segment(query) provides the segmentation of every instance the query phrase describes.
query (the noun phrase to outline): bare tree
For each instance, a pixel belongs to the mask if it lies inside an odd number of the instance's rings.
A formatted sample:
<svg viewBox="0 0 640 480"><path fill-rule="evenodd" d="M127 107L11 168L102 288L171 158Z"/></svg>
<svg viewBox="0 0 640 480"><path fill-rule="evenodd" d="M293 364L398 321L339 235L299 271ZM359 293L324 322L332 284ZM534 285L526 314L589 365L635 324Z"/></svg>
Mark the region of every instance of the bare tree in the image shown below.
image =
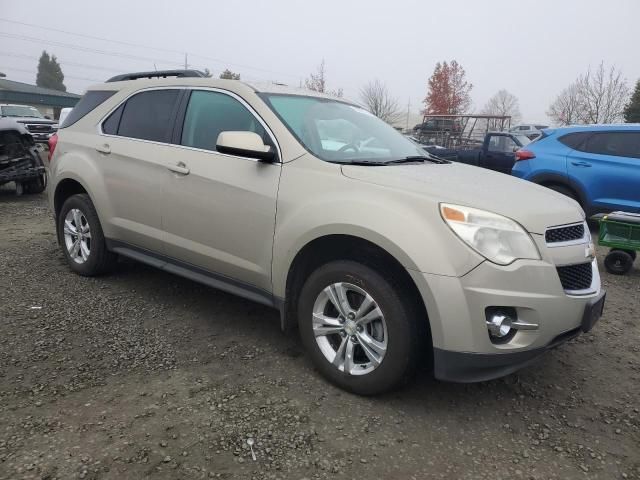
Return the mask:
<svg viewBox="0 0 640 480"><path fill-rule="evenodd" d="M563 125L569 125L582 123L580 113L581 107L580 92L580 88L577 82L575 82L561 92L556 98L547 111L547 115L556 123Z"/></svg>
<svg viewBox="0 0 640 480"><path fill-rule="evenodd" d="M327 93L339 97L343 97L343 90L340 88L336 90L326 90L325 63L324 58L319 65L317 69L316 73L311 73L309 77L305 81L305 87L310 90L316 91L322 93Z"/></svg>
<svg viewBox="0 0 640 480"><path fill-rule="evenodd" d="M518 99L512 94L505 89L501 89L496 94L492 96L483 108L482 113L486 115L506 116L510 116L513 123L518 123L521 118ZM493 121L489 126L489 129L495 129L502 123Z"/></svg>
<svg viewBox="0 0 640 480"><path fill-rule="evenodd" d="M614 66L606 71L603 61L594 72L590 68L572 84L561 92L549 108L548 115L556 122L564 125L575 124L613 123L622 121L625 107L629 97L630 91L621 71Z"/></svg>
<svg viewBox="0 0 640 480"><path fill-rule="evenodd" d="M397 99L392 97L385 84L377 79L368 83L360 89L360 99L363 106L371 113L386 122L391 124L399 120L400 117Z"/></svg>

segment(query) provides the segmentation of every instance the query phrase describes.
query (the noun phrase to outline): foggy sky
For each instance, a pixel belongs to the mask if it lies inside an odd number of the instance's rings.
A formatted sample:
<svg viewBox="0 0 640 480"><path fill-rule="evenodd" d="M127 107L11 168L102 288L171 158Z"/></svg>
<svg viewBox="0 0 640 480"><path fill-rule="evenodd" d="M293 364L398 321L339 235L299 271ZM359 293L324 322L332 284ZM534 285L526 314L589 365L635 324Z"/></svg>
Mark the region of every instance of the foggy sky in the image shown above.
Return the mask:
<svg viewBox="0 0 640 480"><path fill-rule="evenodd" d="M294 1L151 1L115 0L99 2L68 0L59 2L0 0L0 18L156 48L145 48L97 40L0 21L0 32L39 40L0 37L0 70L13 80L35 83L36 59L44 48L57 56L62 65L68 90L80 93L89 85L121 72L170 68L178 68L184 64L184 52L189 52L188 62L192 68L209 68L216 76L227 67L241 74L243 79L272 80L296 86L325 58L328 88L343 88L346 97L357 100L359 88L370 79L378 78L386 83L405 111L409 101L414 112L423 107L427 80L437 61L455 59L465 68L473 87L474 111L479 111L491 95L503 87L517 96L525 122L548 121L545 112L557 93L588 68L601 62L621 68L631 87L640 76L640 56L637 51L637 28L640 17L640 0L621 0L439 1ZM67 44L119 54L115 56L71 49ZM121 55L143 57L136 60Z"/></svg>

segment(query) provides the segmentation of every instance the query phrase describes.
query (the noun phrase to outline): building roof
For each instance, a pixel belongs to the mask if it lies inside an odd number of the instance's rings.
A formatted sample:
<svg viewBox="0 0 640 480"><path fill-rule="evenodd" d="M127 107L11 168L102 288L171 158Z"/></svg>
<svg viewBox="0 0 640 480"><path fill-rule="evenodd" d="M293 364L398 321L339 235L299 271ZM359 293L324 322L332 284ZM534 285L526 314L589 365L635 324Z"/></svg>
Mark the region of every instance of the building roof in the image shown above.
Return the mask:
<svg viewBox="0 0 640 480"><path fill-rule="evenodd" d="M5 78L0 78L0 103L24 103L36 105L44 105L58 107L73 107L82 96L76 94L40 87L25 83L9 80Z"/></svg>

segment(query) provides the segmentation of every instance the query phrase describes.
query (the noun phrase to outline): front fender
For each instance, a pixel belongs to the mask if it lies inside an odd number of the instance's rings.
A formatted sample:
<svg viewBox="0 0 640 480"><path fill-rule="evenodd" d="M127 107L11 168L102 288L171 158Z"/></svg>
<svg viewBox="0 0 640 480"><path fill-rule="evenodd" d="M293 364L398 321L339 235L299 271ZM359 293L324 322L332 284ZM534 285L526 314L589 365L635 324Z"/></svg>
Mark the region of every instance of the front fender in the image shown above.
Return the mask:
<svg viewBox="0 0 640 480"><path fill-rule="evenodd" d="M466 246L451 231L441 218L437 202L429 201L418 195L351 179L342 175L339 166L318 161L300 159L287 165L283 169L278 200L272 271L274 294L284 299L287 275L295 257L309 242L327 235L348 235L364 239L378 246L390 254L407 269L417 271L449 276L462 276L482 262L483 258Z"/></svg>

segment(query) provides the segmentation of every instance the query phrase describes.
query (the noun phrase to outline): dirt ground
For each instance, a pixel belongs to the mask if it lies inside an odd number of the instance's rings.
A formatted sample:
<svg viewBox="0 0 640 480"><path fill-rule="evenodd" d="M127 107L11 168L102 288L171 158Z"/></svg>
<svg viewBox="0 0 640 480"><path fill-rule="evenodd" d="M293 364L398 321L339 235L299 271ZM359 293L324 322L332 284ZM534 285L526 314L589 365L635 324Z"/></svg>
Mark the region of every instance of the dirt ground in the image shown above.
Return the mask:
<svg viewBox="0 0 640 480"><path fill-rule="evenodd" d="M631 274L620 278L607 274L602 267L603 249L599 250L603 282L608 294L604 316L594 330L546 355L538 363L504 379L471 385L439 383L423 373L405 390L375 398L361 398L338 390L320 378L303 352L297 335L280 333L277 312L142 265L123 261L116 273L100 278L81 278L65 267L44 195L15 197L9 185L0 190L0 479L140 478L309 479L321 478L354 479L595 479L640 478L640 260ZM255 438L255 462L245 440Z"/></svg>

